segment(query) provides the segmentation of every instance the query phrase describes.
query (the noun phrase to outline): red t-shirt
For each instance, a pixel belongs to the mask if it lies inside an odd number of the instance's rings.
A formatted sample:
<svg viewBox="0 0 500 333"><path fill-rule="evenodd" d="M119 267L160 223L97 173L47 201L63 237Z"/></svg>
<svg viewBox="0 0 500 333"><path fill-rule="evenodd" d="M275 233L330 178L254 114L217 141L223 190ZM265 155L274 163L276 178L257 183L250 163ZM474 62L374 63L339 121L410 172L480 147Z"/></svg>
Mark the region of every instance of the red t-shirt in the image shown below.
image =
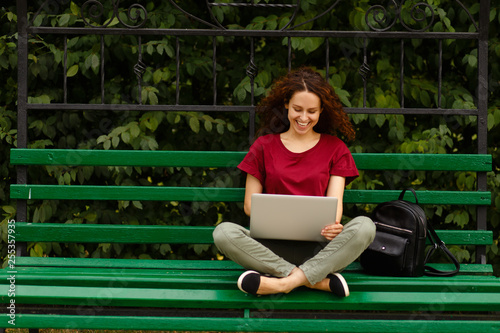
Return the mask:
<svg viewBox="0 0 500 333"><path fill-rule="evenodd" d="M321 133L320 141L312 148L302 153L293 153L284 146L280 138L280 134L270 134L258 138L251 147L247 155L238 166L239 169L256 177L263 184L263 193L321 196L325 196L331 175L346 177L346 185L356 178L359 174L351 154L346 145L337 137Z"/></svg>

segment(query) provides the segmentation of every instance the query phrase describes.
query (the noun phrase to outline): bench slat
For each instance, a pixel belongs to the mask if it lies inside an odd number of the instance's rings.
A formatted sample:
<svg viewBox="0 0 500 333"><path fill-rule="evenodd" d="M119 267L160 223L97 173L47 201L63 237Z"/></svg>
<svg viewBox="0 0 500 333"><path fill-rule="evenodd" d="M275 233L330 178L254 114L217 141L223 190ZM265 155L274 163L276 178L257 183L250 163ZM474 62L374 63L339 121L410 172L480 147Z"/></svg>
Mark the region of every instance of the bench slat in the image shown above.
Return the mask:
<svg viewBox="0 0 500 333"><path fill-rule="evenodd" d="M483 171L487 172L492 170L492 156L479 154L411 154L389 153L365 153L357 154L353 154L357 167L361 170L416 170L439 171Z"/></svg>
<svg viewBox="0 0 500 333"><path fill-rule="evenodd" d="M246 152L202 151L142 151L120 150L75 150L53 149L11 149L11 165L58 165L111 166L128 166L159 167L163 166L178 167L236 167L246 154ZM492 155L480 154L410 154L388 153L366 153L358 154L354 153L353 156L359 169L364 170L416 170L467 171L492 171Z"/></svg>
<svg viewBox="0 0 500 333"><path fill-rule="evenodd" d="M12 199L80 200L115 200L158 201L212 201L243 202L245 188L188 187L139 186L101 186L79 185L53 185L11 184L10 189ZM491 192L473 191L417 191L420 204L478 205L491 205ZM397 190L346 190L344 196L344 203L379 203L397 199L401 191ZM412 200L412 193L406 193L405 200Z"/></svg>
<svg viewBox="0 0 500 333"><path fill-rule="evenodd" d="M11 198L16 199L78 200L110 200L165 201L215 201L238 202L243 201L244 193L244 188L191 187L127 186L77 186L69 185L65 186L61 185L21 185L13 184L11 187Z"/></svg>
<svg viewBox="0 0 500 333"><path fill-rule="evenodd" d="M16 241L54 242L103 243L134 243L141 244L168 243L172 244L183 243L212 244L213 240L212 233L215 227L209 226L182 226L160 225L117 225L95 224L74 224L52 223L28 223L16 222ZM481 230L438 230L438 235L446 244L465 245L490 245L493 241L493 231Z"/></svg>
<svg viewBox="0 0 500 333"><path fill-rule="evenodd" d="M231 271L241 273L243 267L231 261L227 260L159 260L117 259L95 258L68 258L46 257L42 258L36 257L18 257L16 260L16 267L52 267L68 269L71 268L92 268L115 269L137 269L160 270L180 270L184 271L195 270L220 271ZM493 272L491 265L475 264L461 264L460 274L470 274L491 275ZM359 262L352 262L346 269L346 271L353 272L361 272L362 268ZM429 264L439 270L450 270L454 267L453 264Z"/></svg>
<svg viewBox="0 0 500 333"><path fill-rule="evenodd" d="M25 267L16 269L16 285L65 286L98 287L112 287L172 289L234 289L237 280L243 270L234 271L207 270L123 269L85 268L52 267ZM342 274L347 281L351 291L393 291L410 292L416 290L420 292L442 292L446 291L463 292L479 292L486 293L493 292L500 293L500 285L497 278L493 276L483 276L462 274L446 279L446 287L443 287L443 277L410 277L406 278L369 276L361 272L344 270ZM2 284L8 284L9 274L0 274Z"/></svg>
<svg viewBox="0 0 500 333"><path fill-rule="evenodd" d="M269 306L264 300L273 301L273 297L254 297L243 293L235 287L231 290L185 289L124 288L111 288L104 290L98 287L78 287L44 286L16 285L16 304L43 304L48 303L58 305L87 305L92 306L98 304L112 306L164 307L185 308L232 308L236 309L249 308L257 309ZM340 298L334 297L329 293L306 290L297 290L292 293L279 296L279 301L271 302L275 309L338 310L355 310L400 311L433 311L437 308L441 311L500 311L500 299L497 293L460 293L459 298L452 290L439 293L434 292L352 292L348 298ZM7 295L9 286L0 284L0 291L1 295ZM8 302L8 298L1 298L2 303Z"/></svg>
<svg viewBox="0 0 500 333"><path fill-rule="evenodd" d="M246 154L246 152L203 151L152 151L102 150L80 150L46 149L11 149L11 163L14 165L66 165L73 166L77 165L86 166L128 166L151 167L234 167L239 164Z"/></svg>
<svg viewBox="0 0 500 333"><path fill-rule="evenodd" d="M70 322L74 327L85 329L107 329L112 328L118 330L164 330L166 326L173 331L226 331L249 332L269 331L300 332L330 332L334 327L336 332L355 333L371 332L376 333L397 333L410 331L424 333L439 333L474 332L489 333L498 332L500 325L500 321L454 320L398 320L362 319L323 319L317 318L313 320L301 319L290 319L260 318L194 317L114 316L78 315L68 315L16 314L16 328L42 328L67 329ZM9 316L1 316L0 323L3 327L9 327Z"/></svg>
<svg viewBox="0 0 500 333"><path fill-rule="evenodd" d="M213 243L212 233L215 228L210 226L204 227L200 226L194 227L150 225L108 225L86 224L28 223L24 224L16 223L16 241L55 242L72 243L70 242L87 243L124 243L147 244L161 243L176 244L188 243L207 244Z"/></svg>
<svg viewBox="0 0 500 333"><path fill-rule="evenodd" d="M16 282L23 284L44 284L44 280L50 284L51 279L55 277L66 280L78 277L98 278L114 276L116 277L144 279L158 279L158 282L164 282L168 279L180 278L188 281L193 279L206 278L229 278L233 284L245 268L223 270L219 268L201 268L178 269L166 267L159 263L155 268L138 268L140 267L120 268L80 267L28 266L16 267ZM432 285L443 281L442 277L409 277L401 280L399 277L367 276L362 269L358 269L358 264L348 266L341 274L349 278L349 282L354 281L369 284L373 282L377 284L387 283L393 286L399 284L409 285L415 283L428 283ZM496 277L488 274L469 274L473 272L486 271L492 265L470 264L463 264L459 275L450 278L447 282L459 283L474 281L481 283L499 282ZM450 264L430 264L434 267L439 267L448 270L455 267ZM1 271L0 276L8 276L8 272ZM34 279L29 283L23 283L27 278ZM0 284L9 283L7 279L2 279ZM87 259L91 262L100 261L93 259ZM496 284L495 288L500 289L500 285ZM208 286L198 286L204 288ZM164 260L155 260L159 262Z"/></svg>
<svg viewBox="0 0 500 333"><path fill-rule="evenodd" d="M125 269L149 269L153 270L157 269L186 270L194 269L209 270L236 270L240 271L244 268L230 260L163 260L141 259L118 259L96 258L72 258L50 257L16 257L16 267L64 267L68 268L72 267L81 268L108 268Z"/></svg>

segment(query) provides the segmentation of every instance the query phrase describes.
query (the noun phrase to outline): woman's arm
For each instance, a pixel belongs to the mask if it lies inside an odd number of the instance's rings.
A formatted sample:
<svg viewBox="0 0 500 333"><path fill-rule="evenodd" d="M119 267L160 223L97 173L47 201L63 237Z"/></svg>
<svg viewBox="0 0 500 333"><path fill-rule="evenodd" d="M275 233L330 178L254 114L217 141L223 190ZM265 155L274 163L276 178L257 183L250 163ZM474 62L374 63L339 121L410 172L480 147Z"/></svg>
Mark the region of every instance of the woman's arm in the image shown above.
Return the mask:
<svg viewBox="0 0 500 333"><path fill-rule="evenodd" d="M336 222L340 223L342 217L343 211L343 199L345 184L345 178L340 176L336 176L332 175L330 178L329 183L327 190L326 196L331 197L336 197L338 200L337 214L336 218Z"/></svg>
<svg viewBox="0 0 500 333"><path fill-rule="evenodd" d="M255 177L249 174L247 174L245 191L244 204L244 210L246 214L246 215L250 216L251 208L251 195L254 193L262 193L263 189L263 187L260 181Z"/></svg>
<svg viewBox="0 0 500 333"><path fill-rule="evenodd" d="M322 230L322 234L326 239L330 241L338 235L343 230L343 226L340 222L342 217L343 211L343 198L345 183L345 177L335 176L332 175L330 178L329 183L327 190L326 196L332 197L336 197L338 199L337 214L335 223L327 226Z"/></svg>

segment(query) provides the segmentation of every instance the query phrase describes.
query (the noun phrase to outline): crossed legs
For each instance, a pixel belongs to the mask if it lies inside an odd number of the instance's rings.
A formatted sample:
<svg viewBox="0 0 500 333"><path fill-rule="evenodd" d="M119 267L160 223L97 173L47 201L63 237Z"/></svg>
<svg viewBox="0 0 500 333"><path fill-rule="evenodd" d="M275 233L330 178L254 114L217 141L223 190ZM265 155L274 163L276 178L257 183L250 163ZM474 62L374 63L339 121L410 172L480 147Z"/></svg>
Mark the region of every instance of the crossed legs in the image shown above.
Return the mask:
<svg viewBox="0 0 500 333"><path fill-rule="evenodd" d="M216 246L225 256L246 268L264 274L268 274L273 277L261 276L257 294L264 294L287 293L300 286L304 286L319 290L330 291L330 279L328 275L342 270L359 256L373 240L375 233L375 227L372 221L366 217L357 217L345 225L343 231L334 239L327 243L325 247L312 257L298 266L287 261L267 247L249 236L249 230L230 222L221 223L215 230L213 235Z"/></svg>

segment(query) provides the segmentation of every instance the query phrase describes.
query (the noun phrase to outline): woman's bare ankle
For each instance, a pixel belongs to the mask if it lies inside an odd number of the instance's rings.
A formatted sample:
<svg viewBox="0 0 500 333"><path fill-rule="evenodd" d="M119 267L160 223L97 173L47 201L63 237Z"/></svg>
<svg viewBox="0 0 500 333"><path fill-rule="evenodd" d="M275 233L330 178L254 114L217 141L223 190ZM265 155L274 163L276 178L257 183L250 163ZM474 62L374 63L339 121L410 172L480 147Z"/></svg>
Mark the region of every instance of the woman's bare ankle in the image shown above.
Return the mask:
<svg viewBox="0 0 500 333"><path fill-rule="evenodd" d="M302 270L296 267L292 271L289 276L282 278L277 278L271 277L261 276L260 285L257 294L262 295L282 293L288 293L300 286L304 285L308 282L306 277Z"/></svg>
<svg viewBox="0 0 500 333"><path fill-rule="evenodd" d="M330 292L330 287L329 282L330 284L330 279L328 278L326 278L313 285L309 284L311 283L306 284L306 288L307 287L311 289L320 290Z"/></svg>
<svg viewBox="0 0 500 333"><path fill-rule="evenodd" d="M281 281L285 278L279 278L263 276L261 274L260 280L260 284L257 293L259 295L266 295L282 293L286 293L286 289L284 281Z"/></svg>

